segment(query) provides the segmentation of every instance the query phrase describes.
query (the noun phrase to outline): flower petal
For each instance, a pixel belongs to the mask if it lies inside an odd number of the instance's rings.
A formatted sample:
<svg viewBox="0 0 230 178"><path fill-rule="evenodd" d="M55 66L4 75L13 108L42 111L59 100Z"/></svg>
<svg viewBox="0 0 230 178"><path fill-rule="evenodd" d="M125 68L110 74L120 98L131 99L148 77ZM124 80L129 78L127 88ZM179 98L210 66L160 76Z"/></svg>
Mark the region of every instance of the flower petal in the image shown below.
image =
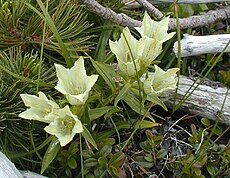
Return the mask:
<svg viewBox="0 0 230 178"><path fill-rule="evenodd" d="M94 75L88 76L86 75L86 71L84 65L84 61L83 57L79 57L79 59L77 60L72 68L68 69L60 65L56 64L55 65L57 73L58 78L58 82L54 89L56 89L63 94L64 94L71 105L81 105L85 103L88 97L88 94L91 89L96 82L98 77L98 75Z"/></svg>
<svg viewBox="0 0 230 178"><path fill-rule="evenodd" d="M19 114L19 117L30 120L36 120L44 122L49 123L53 121L52 117L47 117L50 113L54 112L55 109L59 109L59 107L54 101L48 100L44 93L40 92L38 92L39 96L38 97L34 95L24 94L22 94L20 95L25 105L30 108L23 112Z"/></svg>
<svg viewBox="0 0 230 178"><path fill-rule="evenodd" d="M144 83L143 87L146 94L154 93L158 95L159 95L170 89L175 89L177 86L178 78L176 74L177 70L178 71L180 70L177 68L168 69L167 71L164 71L161 69L156 65L154 65L155 69L155 73L150 77L145 80Z"/></svg>
<svg viewBox="0 0 230 178"><path fill-rule="evenodd" d="M68 105L64 107L64 108L59 110L59 115L55 118L53 122L52 122L47 126L45 127L45 131L50 134L55 135L58 139L62 147L63 146L64 146L71 142L76 133L80 133L83 132L83 127L80 121L77 117L77 116L72 114Z"/></svg>

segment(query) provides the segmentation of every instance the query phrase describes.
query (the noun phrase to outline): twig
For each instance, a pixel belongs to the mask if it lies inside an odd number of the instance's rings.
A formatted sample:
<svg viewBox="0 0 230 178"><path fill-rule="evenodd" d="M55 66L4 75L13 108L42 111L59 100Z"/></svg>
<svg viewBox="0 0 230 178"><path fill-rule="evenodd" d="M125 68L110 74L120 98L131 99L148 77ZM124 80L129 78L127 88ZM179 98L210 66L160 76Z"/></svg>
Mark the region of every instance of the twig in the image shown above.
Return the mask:
<svg viewBox="0 0 230 178"><path fill-rule="evenodd" d="M203 4L209 3L224 2L223 0L178 0L177 3L178 4L198 4L205 3ZM135 2L135 0L123 0L123 1L126 5L125 7L129 9L139 8L141 7L140 3ZM148 0L149 3L153 4L168 3L173 3L173 0ZM226 0L229 1L230 1L230 0Z"/></svg>
<svg viewBox="0 0 230 178"><path fill-rule="evenodd" d="M122 13L118 14L109 8L106 8L98 3L97 1L93 0L82 0L80 1L86 5L88 9L97 14L103 18L109 20L113 22L118 23L123 26L133 27L137 27L142 25L142 22L139 21L131 18L127 16L128 15Z"/></svg>
<svg viewBox="0 0 230 178"><path fill-rule="evenodd" d="M146 0L134 0L137 2L141 5L146 8L146 10L152 14L158 19L162 19L163 15L164 16L162 12L160 11L150 3Z"/></svg>
<svg viewBox="0 0 230 178"><path fill-rule="evenodd" d="M178 0L177 3L186 4L192 4L207 3L222 2L224 2L224 0ZM149 0L149 2L154 4L157 3L163 3L161 2L168 3L173 3L173 0ZM226 0L229 1L230 1L230 0Z"/></svg>
<svg viewBox="0 0 230 178"><path fill-rule="evenodd" d="M230 6L226 6L220 9L212 10L211 10L206 13L204 13L200 15L193 16L186 18L180 18L179 20L181 30L182 29L198 27L203 26L214 23L218 21L225 20L229 18L230 16ZM131 18L125 14L121 13L117 13L108 8L106 8L99 4L97 1L93 0L81 0L87 7L87 8L105 19L110 20L114 22L116 22L123 26L134 27L140 27L142 24L142 22ZM176 20L174 19L170 19L169 28L169 30L173 30L176 29Z"/></svg>
<svg viewBox="0 0 230 178"><path fill-rule="evenodd" d="M179 20L181 30L182 29L198 27L204 26L206 25L215 23L215 22L228 19L230 16L230 6L226 6L224 7L219 9L213 10L211 10L206 13L204 13L200 15L196 15L186 18L180 18ZM175 29L176 27L176 20L174 19L170 19L169 28L171 30Z"/></svg>

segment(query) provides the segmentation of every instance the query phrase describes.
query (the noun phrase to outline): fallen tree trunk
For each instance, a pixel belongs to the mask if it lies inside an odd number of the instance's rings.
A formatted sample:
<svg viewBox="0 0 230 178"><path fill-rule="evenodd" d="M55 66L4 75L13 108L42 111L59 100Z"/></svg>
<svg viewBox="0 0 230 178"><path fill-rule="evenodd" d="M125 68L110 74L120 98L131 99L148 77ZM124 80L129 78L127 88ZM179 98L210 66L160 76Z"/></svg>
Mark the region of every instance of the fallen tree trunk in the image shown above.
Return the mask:
<svg viewBox="0 0 230 178"><path fill-rule="evenodd" d="M225 124L230 125L230 92L227 93L227 88L223 86L216 82L210 81L208 80L199 85L187 100L181 105L180 110L181 110L187 113L188 111L192 114L214 120L220 119L220 122ZM176 103L179 103L185 95L186 93L194 82L193 80L188 78L189 77L180 76L179 83L177 101ZM173 98L175 94L175 91L171 91L163 95L163 97L168 98L170 98L166 103L169 108L172 108L173 104ZM221 114L220 112L223 104L224 102L224 106L222 112ZM195 84L193 88L196 86Z"/></svg>
<svg viewBox="0 0 230 178"><path fill-rule="evenodd" d="M221 34L217 35L214 35L200 36L184 35L184 37L181 41L181 57L184 57L197 55L209 53L214 53L221 52L225 47L229 41L230 39L230 34ZM176 56L178 56L178 42L175 42L174 44L174 48L173 50ZM225 51L226 52L230 52L230 47L229 45Z"/></svg>

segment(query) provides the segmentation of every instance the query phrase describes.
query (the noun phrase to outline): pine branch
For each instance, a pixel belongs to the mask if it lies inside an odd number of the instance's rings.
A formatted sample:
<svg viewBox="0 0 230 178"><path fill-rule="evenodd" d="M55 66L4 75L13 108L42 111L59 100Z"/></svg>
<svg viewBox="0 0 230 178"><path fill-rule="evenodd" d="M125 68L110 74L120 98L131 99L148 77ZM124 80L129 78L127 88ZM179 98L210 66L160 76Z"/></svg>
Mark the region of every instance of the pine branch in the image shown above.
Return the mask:
<svg viewBox="0 0 230 178"><path fill-rule="evenodd" d="M182 29L199 27L214 23L219 21L228 19L230 16L230 6L225 6L225 7L218 9L209 11L200 15L196 15L186 18L180 18L179 20L180 28ZM97 1L93 0L81 0L81 2L85 4L89 10L90 10L105 19L110 20L113 22L116 22L123 26L133 27L137 27L142 25L141 21L136 20L131 18L125 14L121 13L119 14L115 12L108 8L106 8L99 4ZM172 19L171 17L169 25L169 30L173 30L176 29L176 21L173 17ZM152 14L155 15L157 14Z"/></svg>

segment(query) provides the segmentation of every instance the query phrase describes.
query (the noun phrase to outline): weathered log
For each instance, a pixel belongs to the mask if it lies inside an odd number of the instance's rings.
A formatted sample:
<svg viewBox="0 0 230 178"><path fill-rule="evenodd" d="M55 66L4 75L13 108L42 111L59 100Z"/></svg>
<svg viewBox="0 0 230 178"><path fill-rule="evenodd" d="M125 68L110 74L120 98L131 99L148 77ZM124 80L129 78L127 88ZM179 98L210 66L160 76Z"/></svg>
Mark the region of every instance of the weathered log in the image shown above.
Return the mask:
<svg viewBox="0 0 230 178"><path fill-rule="evenodd" d="M208 81L205 81L197 87L188 99L184 102L180 108L180 110L181 110L187 113L189 112L192 114L207 118L213 120L217 120L218 118L220 122L225 124L230 125L230 90L227 95L227 87L222 86L218 83L210 80L206 80ZM194 82L194 80L184 76L180 76L179 83L177 101L176 103L180 102L185 95L186 93ZM170 99L166 101L167 106L171 108L173 104L173 98L175 94L175 91L171 91L167 93L162 96ZM221 113L220 112L223 104L224 102L224 106ZM196 87L196 83L193 87L193 88ZM225 99L226 96L226 101Z"/></svg>
<svg viewBox="0 0 230 178"><path fill-rule="evenodd" d="M185 34L183 39L181 41L181 57L191 56L209 53L214 53L221 52L225 47L229 41L230 39L230 34L209 35L205 36L197 36L187 35ZM178 42L175 42L174 44L174 48L173 50L176 56L178 56ZM226 52L230 52L230 47L229 45L225 51Z"/></svg>

